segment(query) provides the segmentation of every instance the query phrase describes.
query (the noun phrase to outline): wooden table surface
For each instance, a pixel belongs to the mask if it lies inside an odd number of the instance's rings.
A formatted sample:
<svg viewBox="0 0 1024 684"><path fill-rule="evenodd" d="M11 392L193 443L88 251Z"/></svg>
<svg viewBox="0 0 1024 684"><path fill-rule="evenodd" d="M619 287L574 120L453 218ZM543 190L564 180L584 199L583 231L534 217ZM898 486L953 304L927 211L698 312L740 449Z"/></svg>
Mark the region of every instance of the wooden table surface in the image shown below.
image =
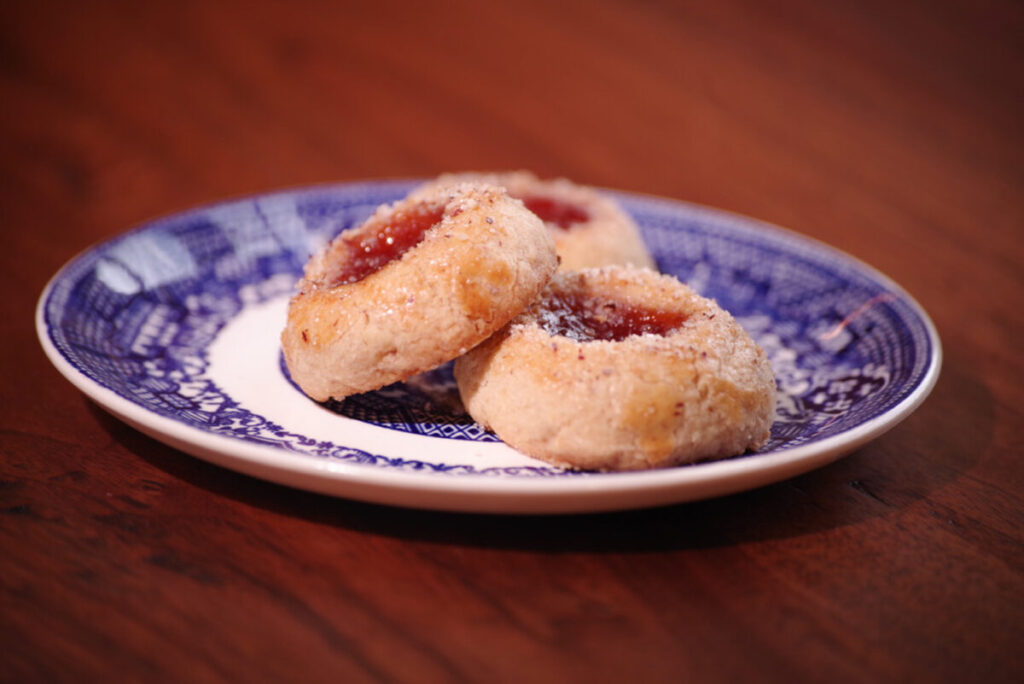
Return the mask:
<svg viewBox="0 0 1024 684"><path fill-rule="evenodd" d="M0 137L4 359L0 461L0 678L4 681L410 681L703 681L964 682L1024 681L1024 591L1021 338L1024 297L1024 8L1014 2L618 2L611 0L500 3L268 2L14 2L0 9ZM199 461L130 429L82 396L48 364L35 337L33 309L46 280L74 254L145 220L215 200L312 183L509 168L713 205L783 225L847 251L891 276L919 300L941 331L944 371L930 398L906 422L839 462L777 485L708 501L617 514L508 517L419 512L313 495L257 480Z"/></svg>

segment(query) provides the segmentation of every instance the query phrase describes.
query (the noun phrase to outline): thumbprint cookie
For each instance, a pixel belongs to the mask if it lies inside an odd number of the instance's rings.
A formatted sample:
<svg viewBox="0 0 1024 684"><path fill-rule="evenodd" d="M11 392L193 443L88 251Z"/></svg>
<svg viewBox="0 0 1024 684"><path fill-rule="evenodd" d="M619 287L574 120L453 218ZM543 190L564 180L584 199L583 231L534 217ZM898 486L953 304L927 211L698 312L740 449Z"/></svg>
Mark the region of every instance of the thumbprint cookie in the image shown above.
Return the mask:
<svg viewBox="0 0 1024 684"><path fill-rule="evenodd" d="M494 431L498 437L521 452L563 467L592 470L631 470L664 467L732 456L761 447L768 438L774 410L775 382L767 357L728 312L675 279L649 270L613 266L556 274L540 297L496 334L455 362L455 374L463 403L473 419Z"/></svg>
<svg viewBox="0 0 1024 684"><path fill-rule="evenodd" d="M293 380L310 398L321 401L376 389L449 361L486 339L538 296L558 266L554 245L543 222L500 188L476 184L456 184L381 207L361 225L343 232L311 259L289 305L287 323L281 339L285 360Z"/></svg>
<svg viewBox="0 0 1024 684"><path fill-rule="evenodd" d="M572 270L609 265L629 265L655 269L655 264L641 237L639 229L631 217L622 210L614 200L592 188L576 184L566 179L541 180L527 170L502 173L467 173L442 175L416 192L432 192L435 187L469 181L505 187L510 195L521 200L527 208L543 220L553 238L561 263L562 270Z"/></svg>

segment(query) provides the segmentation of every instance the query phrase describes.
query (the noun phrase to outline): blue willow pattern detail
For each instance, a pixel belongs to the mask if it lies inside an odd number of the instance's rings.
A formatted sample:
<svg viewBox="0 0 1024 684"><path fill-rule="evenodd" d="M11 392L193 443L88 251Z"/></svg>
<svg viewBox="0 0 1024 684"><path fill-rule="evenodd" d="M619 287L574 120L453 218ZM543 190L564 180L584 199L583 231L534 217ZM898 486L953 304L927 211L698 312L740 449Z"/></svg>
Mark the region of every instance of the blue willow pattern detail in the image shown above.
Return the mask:
<svg viewBox="0 0 1024 684"><path fill-rule="evenodd" d="M239 405L208 376L207 349L224 326L246 306L289 295L309 255L342 229L358 224L380 204L401 198L413 186L407 181L348 184L284 192L211 206L149 223L80 255L55 278L43 311L51 339L60 354L83 374L140 407L197 429L312 456L414 471L527 476L566 475L565 471L549 467L476 468L471 465L449 465L375 454L298 434ZM927 333L916 312L879 277L873 278L827 249L725 213L657 199L623 195L617 198L636 219L662 271L673 274L730 310L766 351L776 372L779 390L771 440L761 453L785 449L833 435L881 414L911 392L925 374L931 352ZM495 442L496 438L467 417L459 404L448 364L412 380L340 402L327 402L327 409L385 428L437 438Z"/></svg>

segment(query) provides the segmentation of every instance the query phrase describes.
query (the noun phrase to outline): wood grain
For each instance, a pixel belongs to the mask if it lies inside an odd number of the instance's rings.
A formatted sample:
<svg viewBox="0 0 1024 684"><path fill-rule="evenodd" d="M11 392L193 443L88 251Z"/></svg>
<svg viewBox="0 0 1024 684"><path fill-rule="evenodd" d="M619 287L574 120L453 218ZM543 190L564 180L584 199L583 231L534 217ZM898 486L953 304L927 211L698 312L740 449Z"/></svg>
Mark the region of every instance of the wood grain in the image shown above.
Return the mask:
<svg viewBox="0 0 1024 684"><path fill-rule="evenodd" d="M1024 376L1017 344L1024 333L1024 132L1024 11L1014 2L593 2L301 3L261 0L243 3L9 2L0 6L0 216L4 369L0 457L0 622L4 681L644 681L1014 682L1024 680L1024 472L1020 445ZM48 278L76 252L150 218L219 199L309 183L520 167L588 183L706 203L772 221L845 250L895 278L929 310L944 340L945 364L939 384L923 407L892 432L828 468L742 495L648 511L568 517L498 517L416 512L325 498L257 481L192 459L127 428L82 397L48 365L33 334L34 303Z"/></svg>

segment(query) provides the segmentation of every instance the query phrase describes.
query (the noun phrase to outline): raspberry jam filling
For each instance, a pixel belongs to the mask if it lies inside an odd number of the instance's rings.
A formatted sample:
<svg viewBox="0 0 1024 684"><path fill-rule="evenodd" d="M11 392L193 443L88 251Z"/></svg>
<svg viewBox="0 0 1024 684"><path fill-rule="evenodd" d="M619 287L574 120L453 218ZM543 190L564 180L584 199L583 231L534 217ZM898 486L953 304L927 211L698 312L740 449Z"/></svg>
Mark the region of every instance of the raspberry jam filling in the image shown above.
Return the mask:
<svg viewBox="0 0 1024 684"><path fill-rule="evenodd" d="M540 318L540 325L549 335L561 335L580 342L599 340L620 341L634 335L651 334L665 336L682 325L687 317L679 312L652 309L604 297L588 296L577 293L562 293L547 299L546 308Z"/></svg>
<svg viewBox="0 0 1024 684"><path fill-rule="evenodd" d="M578 223L587 222L590 218L588 212L582 208L574 204L550 197L533 195L519 197L526 207L543 221L547 223L552 223L563 229L567 229Z"/></svg>
<svg viewBox="0 0 1024 684"><path fill-rule="evenodd" d="M374 229L362 229L340 236L341 244L334 248L343 250L339 268L332 275L327 286L332 287L358 282L396 259L423 240L425 232L442 220L443 208L418 205L412 208L397 211Z"/></svg>

